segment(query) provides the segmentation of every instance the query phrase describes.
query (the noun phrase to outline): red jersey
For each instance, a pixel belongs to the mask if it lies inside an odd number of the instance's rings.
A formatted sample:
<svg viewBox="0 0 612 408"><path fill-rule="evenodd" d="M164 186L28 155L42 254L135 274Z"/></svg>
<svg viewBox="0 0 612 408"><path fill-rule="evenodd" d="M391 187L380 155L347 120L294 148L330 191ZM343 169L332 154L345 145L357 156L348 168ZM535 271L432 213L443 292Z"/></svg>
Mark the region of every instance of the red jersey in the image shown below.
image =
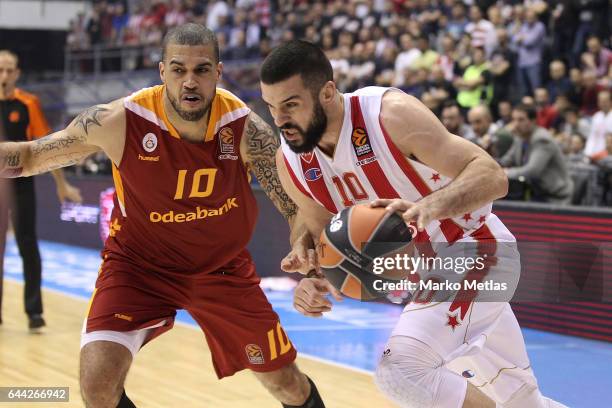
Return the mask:
<svg viewBox="0 0 612 408"><path fill-rule="evenodd" d="M239 268L250 261L250 256L245 248L253 232L257 214L256 201L250 188L248 171L240 156L240 141L247 116L250 110L241 100L226 90L218 89L212 103L208 128L198 144L182 139L167 118L163 106L163 85L138 91L124 100L127 127L124 151L119 167L112 168L116 189L109 236L105 245L104 256L109 259L118 257L146 270L174 274L205 274L217 271L232 272L254 268Z"/></svg>

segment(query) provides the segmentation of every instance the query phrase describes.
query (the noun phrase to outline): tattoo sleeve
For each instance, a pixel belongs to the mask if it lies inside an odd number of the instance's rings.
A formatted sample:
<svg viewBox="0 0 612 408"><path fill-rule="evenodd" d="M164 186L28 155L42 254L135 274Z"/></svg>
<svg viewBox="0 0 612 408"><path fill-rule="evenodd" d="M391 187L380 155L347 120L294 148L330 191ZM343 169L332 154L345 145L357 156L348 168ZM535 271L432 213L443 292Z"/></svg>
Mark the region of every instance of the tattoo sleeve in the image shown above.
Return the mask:
<svg viewBox="0 0 612 408"><path fill-rule="evenodd" d="M75 118L74 122L76 126L82 127L85 133L88 134L89 126L102 126L99 120L99 115L109 110L107 108L97 105L87 109L81 113Z"/></svg>
<svg viewBox="0 0 612 408"><path fill-rule="evenodd" d="M9 150L9 146L15 146L15 143L2 143L0 146L0 178L13 178L21 176L23 169L21 154L20 150Z"/></svg>
<svg viewBox="0 0 612 408"><path fill-rule="evenodd" d="M246 133L249 163L253 172L267 195L285 218L290 221L297 213L297 207L284 190L281 183L276 166L275 156L276 152L280 145L280 141L274 134L270 126L254 113L251 113Z"/></svg>

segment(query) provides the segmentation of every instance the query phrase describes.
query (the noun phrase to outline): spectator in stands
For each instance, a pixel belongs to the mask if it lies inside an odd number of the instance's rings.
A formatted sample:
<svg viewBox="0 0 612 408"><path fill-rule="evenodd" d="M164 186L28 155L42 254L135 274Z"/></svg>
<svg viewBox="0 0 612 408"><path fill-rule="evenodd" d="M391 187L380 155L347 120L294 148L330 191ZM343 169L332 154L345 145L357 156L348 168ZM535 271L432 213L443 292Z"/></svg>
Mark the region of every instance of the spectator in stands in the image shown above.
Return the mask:
<svg viewBox="0 0 612 408"><path fill-rule="evenodd" d="M516 54L511 48L508 33L505 29L497 29L497 36L498 44L490 58L490 64L489 71L491 75L491 81L493 89L493 94L491 104L494 114L497 109L498 102L504 100L510 100L512 96L512 89L515 76Z"/></svg>
<svg viewBox="0 0 612 408"><path fill-rule="evenodd" d="M465 123L459 106L454 101L447 101L443 106L441 117L442 123L449 132L473 142L476 142L476 136L470 126Z"/></svg>
<svg viewBox="0 0 612 408"><path fill-rule="evenodd" d="M573 184L568 171L567 165L560 148L548 132L536 124L536 110L531 106L519 105L513 109L512 117L514 124L515 140L509 151L500 160L500 164L504 167L509 180L525 180L529 187L534 201L542 201L560 204L569 204L571 200L573 191Z"/></svg>
<svg viewBox="0 0 612 408"><path fill-rule="evenodd" d="M206 26L213 31L217 31L220 27L220 18L224 17L228 18L230 14L230 8L227 2L220 0L209 2L207 13Z"/></svg>
<svg viewBox="0 0 612 408"><path fill-rule="evenodd" d="M569 163L577 163L588 164L590 160L584 153L585 141L584 137L578 134L574 134L570 136L569 151L567 155L567 159Z"/></svg>
<svg viewBox="0 0 612 408"><path fill-rule="evenodd" d="M439 105L446 100L455 100L457 93L452 83L446 79L442 67L438 65L434 65L431 70L429 80L426 85L426 90L433 98L437 100Z"/></svg>
<svg viewBox="0 0 612 408"><path fill-rule="evenodd" d="M595 159L598 154L606 150L606 135L612 134L612 103L609 89L598 93L598 103L599 111L593 116L592 121L591 130L586 141L585 152L586 155Z"/></svg>
<svg viewBox="0 0 612 408"><path fill-rule="evenodd" d="M185 11L185 8L181 0L172 0L171 5L169 10L166 14L164 20L165 25L167 30L169 29L187 22L187 15Z"/></svg>
<svg viewBox="0 0 612 408"><path fill-rule="evenodd" d="M466 16L466 10L465 5L461 2L454 2L454 4L452 7L451 16L447 24L447 32L456 40L460 39L463 35L469 22Z"/></svg>
<svg viewBox="0 0 612 408"><path fill-rule="evenodd" d="M573 91L572 83L566 75L566 70L565 65L562 61L557 59L552 61L549 66L549 71L550 79L547 84L547 88L550 102L554 101L559 94L568 94Z"/></svg>
<svg viewBox="0 0 612 408"><path fill-rule="evenodd" d="M422 68L429 71L436 62L439 56L437 52L430 48L429 40L425 35L421 35L416 38L416 47L420 50L421 54L416 59L413 63L412 68L418 69Z"/></svg>
<svg viewBox="0 0 612 408"><path fill-rule="evenodd" d="M114 46L119 46L124 43L123 38L127 25L129 17L125 9L125 6L121 3L117 3L112 9L112 30L110 43Z"/></svg>
<svg viewBox="0 0 612 408"><path fill-rule="evenodd" d="M388 47L384 49L382 56L375 59L375 72L374 72L376 84L382 86L391 86L393 85L395 73L394 72L394 65L396 58L397 53L396 48L392 47Z"/></svg>
<svg viewBox="0 0 612 408"><path fill-rule="evenodd" d="M572 61L572 53L571 46L574 41L574 37L578 24L577 2L573 0L557 0L552 12L553 40L553 55L565 61ZM552 97L553 93L549 88Z"/></svg>
<svg viewBox="0 0 612 408"><path fill-rule="evenodd" d="M501 100L497 105L497 109L498 119L496 123L497 127L506 127L511 123L512 119L512 105L510 101L506 100Z"/></svg>
<svg viewBox="0 0 612 408"><path fill-rule="evenodd" d="M416 97L416 98L420 98L426 90L427 82L427 70L423 68L418 69L416 68L410 68L406 70L405 86L404 84L400 89L407 93Z"/></svg>
<svg viewBox="0 0 612 408"><path fill-rule="evenodd" d="M573 53L577 62L584 48L585 40L590 34L603 38L608 38L608 25L610 24L609 7L609 1L605 0L582 0L576 1L577 7L579 24L574 36Z"/></svg>
<svg viewBox="0 0 612 408"><path fill-rule="evenodd" d="M521 26L518 32L512 39L518 51L518 59L517 63L519 78L519 84L522 94L533 95L535 89L541 86L541 75L542 51L544 46L546 31L544 26L537 18L537 14L533 8L528 8L525 13L525 21Z"/></svg>
<svg viewBox="0 0 612 408"><path fill-rule="evenodd" d="M424 92L421 96L421 102L428 108L439 118L440 118L441 114L441 106L442 106L440 101L432 96L430 92Z"/></svg>
<svg viewBox="0 0 612 408"><path fill-rule="evenodd" d="M481 9L477 5L472 5L469 11L470 23L466 26L465 31L467 33L471 36L471 46L484 49L487 56L492 54L497 42L495 27L491 22L483 18Z"/></svg>
<svg viewBox="0 0 612 408"><path fill-rule="evenodd" d="M479 105L470 109L468 113L468 121L476 137L476 143L489 153L493 157L497 159L503 156L511 146L513 142L513 138L512 134L503 128L499 128L493 123L490 109L484 105Z"/></svg>
<svg viewBox="0 0 612 408"><path fill-rule="evenodd" d="M406 69L410 68L421 55L421 51L414 45L413 39L409 33L403 33L400 38L400 47L401 51L397 56L395 62L395 86L400 86L404 85Z"/></svg>
<svg viewBox="0 0 612 408"><path fill-rule="evenodd" d="M439 57L435 65L438 66L443 70L445 79L448 81L453 81L455 76L454 70L457 57L457 53L455 43L455 39L449 34L444 34L440 41L440 50Z"/></svg>
<svg viewBox="0 0 612 408"><path fill-rule="evenodd" d="M583 68L594 69L598 78L601 78L608 75L612 61L612 51L609 49L602 46L601 41L597 36L590 36L587 41L587 51L582 54L581 61Z"/></svg>
<svg viewBox="0 0 612 408"><path fill-rule="evenodd" d="M353 46L350 64L349 75L350 88L355 89L368 85L373 83L373 76L375 69L375 64L373 60L368 60L366 57L366 52L365 45L361 43L357 43Z"/></svg>
<svg viewBox="0 0 612 408"><path fill-rule="evenodd" d="M578 135L585 139L589 136L590 132L590 124L588 119L579 116L578 108L571 106L565 110L563 114L563 122L560 124L559 131L568 135Z"/></svg>
<svg viewBox="0 0 612 408"><path fill-rule="evenodd" d="M582 114L590 116L594 115L598 109L598 93L605 88L599 84L597 78L597 72L593 69L585 69L581 75L581 86L579 91L580 105L580 110Z"/></svg>
<svg viewBox="0 0 612 408"><path fill-rule="evenodd" d="M480 47L474 47L472 53L472 63L465 71L462 78L455 79L454 86L458 89L457 100L458 104L466 110L483 103L489 104L493 95L493 89L491 83L491 74L489 70L490 65L486 59L484 48Z"/></svg>
<svg viewBox="0 0 612 408"><path fill-rule="evenodd" d="M558 115L558 112L555 106L549 102L549 96L548 92L546 88L537 88L535 91L535 97L534 97L537 115L536 122L538 126L548 129L552 127L556 120Z"/></svg>

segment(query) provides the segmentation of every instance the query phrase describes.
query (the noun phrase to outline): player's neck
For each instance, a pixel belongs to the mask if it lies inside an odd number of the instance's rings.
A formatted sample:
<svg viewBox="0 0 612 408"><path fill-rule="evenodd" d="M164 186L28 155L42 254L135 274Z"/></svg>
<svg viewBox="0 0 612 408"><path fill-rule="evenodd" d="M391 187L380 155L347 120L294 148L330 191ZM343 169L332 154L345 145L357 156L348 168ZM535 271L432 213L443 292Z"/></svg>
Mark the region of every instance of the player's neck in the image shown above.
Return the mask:
<svg viewBox="0 0 612 408"><path fill-rule="evenodd" d="M210 112L210 109L206 112L202 118L196 121L188 121L181 118L172 105L166 94L164 94L163 101L164 110L169 121L176 130L181 138L194 142L203 142L207 131Z"/></svg>
<svg viewBox="0 0 612 408"><path fill-rule="evenodd" d="M342 93L338 92L337 93L335 102L331 105L329 111L327 112L327 125L326 130L318 144L319 149L331 157L333 156L340 134L344 118L344 98Z"/></svg>

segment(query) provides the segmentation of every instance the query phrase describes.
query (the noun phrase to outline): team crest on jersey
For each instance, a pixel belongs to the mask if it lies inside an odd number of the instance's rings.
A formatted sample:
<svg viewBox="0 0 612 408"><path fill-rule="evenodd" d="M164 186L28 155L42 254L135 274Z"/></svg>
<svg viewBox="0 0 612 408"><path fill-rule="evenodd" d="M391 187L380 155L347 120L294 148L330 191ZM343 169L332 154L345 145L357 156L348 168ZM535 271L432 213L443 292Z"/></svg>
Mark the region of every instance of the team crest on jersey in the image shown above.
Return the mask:
<svg viewBox="0 0 612 408"><path fill-rule="evenodd" d="M353 129L351 137L351 141L356 155L358 160L356 164L360 166L364 165L376 160L375 154L373 156L373 151L370 144L369 139L367 132L363 127L357 127Z"/></svg>
<svg viewBox="0 0 612 408"><path fill-rule="evenodd" d="M300 155L301 159L305 161L307 163L311 163L314 156L314 152L308 152L306 153L301 153Z"/></svg>
<svg viewBox="0 0 612 408"><path fill-rule="evenodd" d="M248 359L251 364L264 364L264 356L261 347L255 344L248 344L245 348L246 353Z"/></svg>
<svg viewBox="0 0 612 408"><path fill-rule="evenodd" d="M219 132L219 137L218 137L220 149L221 154L219 155L219 159L224 160L237 160L239 156L235 155L234 137L234 133L231 127L223 127Z"/></svg>
<svg viewBox="0 0 612 408"><path fill-rule="evenodd" d="M307 181L311 181L312 182L317 180L321 178L322 177L322 173L320 169L318 168L310 168L304 172L304 176Z"/></svg>
<svg viewBox="0 0 612 408"><path fill-rule="evenodd" d="M143 138L142 143L142 145L145 151L149 153L153 152L157 148L158 144L157 136L155 134L151 133L147 133Z"/></svg>

